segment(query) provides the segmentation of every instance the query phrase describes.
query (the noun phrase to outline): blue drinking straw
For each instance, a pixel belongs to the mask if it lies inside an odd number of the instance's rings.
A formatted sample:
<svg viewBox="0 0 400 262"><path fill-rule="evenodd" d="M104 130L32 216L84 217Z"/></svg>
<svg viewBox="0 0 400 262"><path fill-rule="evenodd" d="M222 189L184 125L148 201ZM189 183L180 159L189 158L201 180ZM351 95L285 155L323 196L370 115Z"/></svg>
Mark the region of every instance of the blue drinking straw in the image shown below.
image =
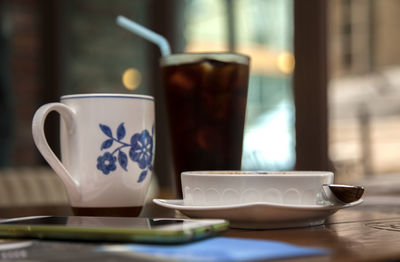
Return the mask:
<svg viewBox="0 0 400 262"><path fill-rule="evenodd" d="M169 43L168 42L165 37L154 32L135 22L121 15L117 17L116 22L118 25L126 29L131 32L136 34L154 43L159 46L162 56L166 56L171 54L170 47Z"/></svg>

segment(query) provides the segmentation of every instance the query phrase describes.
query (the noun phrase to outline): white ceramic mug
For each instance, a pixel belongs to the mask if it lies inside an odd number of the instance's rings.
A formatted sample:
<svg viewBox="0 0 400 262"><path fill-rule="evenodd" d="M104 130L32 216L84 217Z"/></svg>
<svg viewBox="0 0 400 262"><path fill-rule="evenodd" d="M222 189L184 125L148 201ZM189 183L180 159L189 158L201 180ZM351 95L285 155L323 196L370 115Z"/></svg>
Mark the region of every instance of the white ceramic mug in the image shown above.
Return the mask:
<svg viewBox="0 0 400 262"><path fill-rule="evenodd" d="M102 215L135 216L139 214L145 200L145 196L151 179L154 155L155 132L154 127L155 123L154 98L149 96L117 94L79 94L62 96L59 103L51 103L41 106L35 113L32 124L32 132L35 143L40 152L64 183L71 205L76 215ZM59 113L62 119L60 129L61 161L56 156L47 143L44 131L44 125L46 117L52 110Z"/></svg>

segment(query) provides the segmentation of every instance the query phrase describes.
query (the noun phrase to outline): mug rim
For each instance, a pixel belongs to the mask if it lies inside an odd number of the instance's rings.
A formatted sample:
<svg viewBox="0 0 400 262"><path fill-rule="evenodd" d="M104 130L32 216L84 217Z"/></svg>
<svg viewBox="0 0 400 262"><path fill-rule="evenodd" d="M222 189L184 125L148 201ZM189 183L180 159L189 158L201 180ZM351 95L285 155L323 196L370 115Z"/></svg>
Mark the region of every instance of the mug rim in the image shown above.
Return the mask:
<svg viewBox="0 0 400 262"><path fill-rule="evenodd" d="M76 94L64 95L60 97L60 100L76 99L93 98L127 98L136 99L149 100L154 101L154 97L152 96L147 95L133 94L105 93L88 93L84 94Z"/></svg>

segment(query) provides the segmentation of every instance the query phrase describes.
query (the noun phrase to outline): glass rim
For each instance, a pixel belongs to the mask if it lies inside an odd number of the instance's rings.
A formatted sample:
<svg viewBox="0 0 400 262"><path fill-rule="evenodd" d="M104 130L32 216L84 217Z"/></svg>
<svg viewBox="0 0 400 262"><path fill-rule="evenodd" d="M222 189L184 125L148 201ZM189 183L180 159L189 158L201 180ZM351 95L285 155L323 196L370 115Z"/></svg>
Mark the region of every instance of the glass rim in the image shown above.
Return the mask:
<svg viewBox="0 0 400 262"><path fill-rule="evenodd" d="M202 59L208 58L209 59L213 59L224 62L233 62L248 65L250 61L250 56L244 54L231 52L196 52L190 53L178 53L165 56L160 58L160 66L174 65L192 63L196 62Z"/></svg>

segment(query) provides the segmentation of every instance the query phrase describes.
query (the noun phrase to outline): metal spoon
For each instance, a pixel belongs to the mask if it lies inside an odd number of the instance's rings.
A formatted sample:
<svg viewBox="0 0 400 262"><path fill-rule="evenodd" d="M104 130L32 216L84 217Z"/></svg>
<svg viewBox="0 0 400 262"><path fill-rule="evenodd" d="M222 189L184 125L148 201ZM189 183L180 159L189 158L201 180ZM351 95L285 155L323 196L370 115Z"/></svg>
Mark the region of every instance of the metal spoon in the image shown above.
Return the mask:
<svg viewBox="0 0 400 262"><path fill-rule="evenodd" d="M345 204L353 202L359 200L362 196L364 192L364 188L361 186L342 185L334 184L323 184L322 187L322 192L325 199L330 201L335 204Z"/></svg>

